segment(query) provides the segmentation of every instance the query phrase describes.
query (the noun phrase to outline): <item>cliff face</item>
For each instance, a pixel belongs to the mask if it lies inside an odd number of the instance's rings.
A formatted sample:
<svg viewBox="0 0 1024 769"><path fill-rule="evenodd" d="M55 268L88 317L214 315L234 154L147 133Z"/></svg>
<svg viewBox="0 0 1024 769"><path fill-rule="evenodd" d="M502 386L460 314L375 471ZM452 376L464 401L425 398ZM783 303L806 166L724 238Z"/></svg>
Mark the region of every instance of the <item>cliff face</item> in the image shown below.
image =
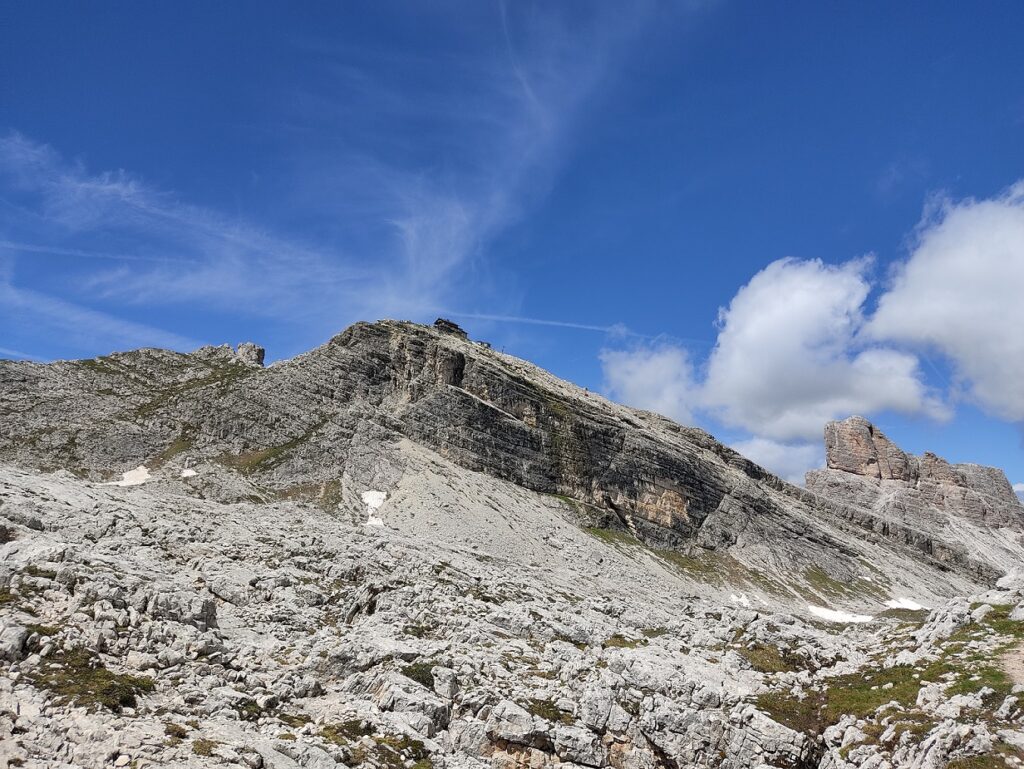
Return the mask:
<svg viewBox="0 0 1024 769"><path fill-rule="evenodd" d="M70 467L92 478L104 478L142 464L164 462L172 451L239 470L257 493L287 493L338 479L371 443L395 443L401 436L431 448L463 466L543 492L563 495L593 506L645 530L647 536L669 543L697 538L709 516L734 508L737 495L753 513L764 507L754 485L769 475L700 431L679 426L654 415L624 409L560 381L530 365L452 334L407 323L357 324L314 352L266 369L246 363L226 348L206 349L190 355L147 350L88 361L49 365L2 363L0 410L5 416L0 443L3 457L46 467Z"/></svg>
<svg viewBox="0 0 1024 769"><path fill-rule="evenodd" d="M975 557L1010 566L1019 555L1010 545L1024 541L1024 509L1003 472L999 469L972 464L952 464L930 452L918 457L903 452L865 418L855 416L840 422L831 422L825 427L826 469L807 473L807 489L830 499L872 512L880 519L899 524L908 522L931 533L933 540L962 541Z"/></svg>
<svg viewBox="0 0 1024 769"><path fill-rule="evenodd" d="M108 480L141 464L181 490L223 500L315 499L355 511L362 509L356 488L384 488L401 478L407 465L403 441L429 449L464 468L573 501L587 524L625 531L650 546L727 553L759 568L784 569L798 576L816 567L841 580L857 579L857 560L879 561L866 547L909 549L925 569L950 570L975 583L991 581L1003 572L985 559L971 559L957 541L932 538L908 518L894 531L858 498L840 495L841 505L785 483L697 429L683 427L657 415L622 407L573 386L525 362L470 341L458 329L387 321L356 324L311 353L263 369L262 352L252 345L203 349L189 355L146 349L87 361L48 364L0 362L0 459L47 468L67 468L89 479ZM907 473L910 461L896 450L859 433L829 452L855 468L878 467L880 446L887 474ZM203 471L185 480L177 476L186 465Z"/></svg>

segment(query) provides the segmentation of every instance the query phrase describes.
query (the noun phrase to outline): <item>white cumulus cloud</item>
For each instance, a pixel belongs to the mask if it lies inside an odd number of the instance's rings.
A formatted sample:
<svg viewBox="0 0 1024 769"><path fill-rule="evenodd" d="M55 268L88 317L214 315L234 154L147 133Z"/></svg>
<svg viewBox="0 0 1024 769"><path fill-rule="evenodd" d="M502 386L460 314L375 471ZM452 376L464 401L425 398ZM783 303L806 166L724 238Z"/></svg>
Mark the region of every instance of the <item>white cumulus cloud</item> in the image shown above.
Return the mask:
<svg viewBox="0 0 1024 769"><path fill-rule="evenodd" d="M686 350L678 346L665 344L654 347L640 347L629 350L602 350L600 357L603 369L606 389L610 396L621 402L660 413L682 423L692 422L692 408L699 397L689 356Z"/></svg>
<svg viewBox="0 0 1024 769"><path fill-rule="evenodd" d="M732 443L732 448L744 456L794 484L802 484L807 470L824 466L824 455L821 443L800 443L788 444L757 437Z"/></svg>
<svg viewBox="0 0 1024 769"><path fill-rule="evenodd" d="M900 267L889 290L882 297L868 328L873 337L940 351L953 363L960 385L971 399L995 416L1014 421L1024 420L1024 291L1024 182L1019 182L1007 192L990 200L943 201L919 229L917 243L908 260Z"/></svg>
<svg viewBox="0 0 1024 769"><path fill-rule="evenodd" d="M943 408L923 383L916 356L879 346L863 347L858 336L864 324L863 306L871 288L865 275L871 261L859 258L834 267L819 260L784 259L774 262L752 278L720 313L720 334L710 357L703 390L705 406L714 410L723 423L778 441L819 438L825 421L855 413L868 413L891 409L910 414L943 415Z"/></svg>
<svg viewBox="0 0 1024 769"><path fill-rule="evenodd" d="M925 382L916 356L864 337L865 303L872 289L868 277L871 259L855 259L839 265L789 258L775 261L753 277L719 313L719 336L699 375L686 349L671 344L643 345L625 350L604 350L601 355L606 392L622 402L662 413L683 422L691 422L696 414L751 436L734 444L734 448L786 479L799 481L807 469L820 465L822 428L827 421L855 414L869 414L890 410L942 419L949 411Z"/></svg>

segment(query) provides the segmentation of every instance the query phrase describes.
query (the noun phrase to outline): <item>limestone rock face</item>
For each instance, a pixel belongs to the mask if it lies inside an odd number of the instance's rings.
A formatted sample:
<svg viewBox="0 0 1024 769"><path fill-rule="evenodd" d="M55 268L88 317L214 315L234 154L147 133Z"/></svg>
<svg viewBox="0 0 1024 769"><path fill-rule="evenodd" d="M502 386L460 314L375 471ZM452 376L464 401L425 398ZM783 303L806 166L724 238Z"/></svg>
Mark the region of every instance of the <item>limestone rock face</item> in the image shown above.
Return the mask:
<svg viewBox="0 0 1024 769"><path fill-rule="evenodd" d="M44 469L65 468L91 479L116 482L158 468L165 482L219 500L304 498L362 507L354 488L388 490L404 473L403 441L426 448L464 468L532 490L571 499L587 524L619 530L647 545L690 553L726 553L757 569L787 568L787 576L818 567L837 579L853 579L857 552L873 545L910 551L926 570L935 567L981 585L1003 573L987 561L973 561L956 541L932 542L908 520L893 528L864 508L853 509L789 485L699 430L682 426L655 414L625 408L560 380L534 366L470 340L449 321L432 328L404 322L357 323L318 349L264 369L258 365L261 351L253 345L204 348L190 354L144 349L91 360L48 364L0 362L0 458ZM863 466L879 451L868 435L859 451Z"/></svg>
<svg viewBox="0 0 1024 769"><path fill-rule="evenodd" d="M929 540L962 541L976 558L1001 564L1008 570L1019 556L1012 545L1024 540L1024 509L1001 469L971 464L952 464L930 452L918 457L903 452L865 418L854 416L840 422L830 422L825 428L826 459L827 469L808 472L807 489L835 501L866 511L893 525L909 524L930 534Z"/></svg>
<svg viewBox="0 0 1024 769"><path fill-rule="evenodd" d="M930 452L918 457L903 452L880 431L863 417L854 416L840 422L829 422L825 428L826 460L828 471L813 473L808 482L810 488L820 484L830 470L882 481L878 488L901 492L915 491L922 504L989 525L1019 528L1024 526L1024 509L1002 469L971 464L952 464ZM886 480L901 482L897 484L885 484Z"/></svg>
<svg viewBox="0 0 1024 769"><path fill-rule="evenodd" d="M903 480L908 480L916 476L917 464L916 459L904 453L863 417L854 416L840 422L829 422L825 428L826 463L828 468L868 477Z"/></svg>

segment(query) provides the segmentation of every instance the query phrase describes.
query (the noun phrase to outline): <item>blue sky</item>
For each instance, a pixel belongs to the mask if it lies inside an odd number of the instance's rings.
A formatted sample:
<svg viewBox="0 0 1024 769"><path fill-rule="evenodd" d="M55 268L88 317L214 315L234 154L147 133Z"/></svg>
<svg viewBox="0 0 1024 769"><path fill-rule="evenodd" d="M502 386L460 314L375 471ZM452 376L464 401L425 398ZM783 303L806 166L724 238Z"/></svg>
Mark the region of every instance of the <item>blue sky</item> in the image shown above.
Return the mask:
<svg viewBox="0 0 1024 769"><path fill-rule="evenodd" d="M259 341L273 360L304 352L358 319L454 317L473 334L582 385L701 426L790 478L819 462L821 421L855 412L871 417L905 448L1006 467L1012 481L1024 482L1024 334L1024 186L1023 8L1017 3L784 4L716 2L640 3L55 3L5 5L0 53L0 355L41 359L85 357L143 345L188 349L205 343Z"/></svg>

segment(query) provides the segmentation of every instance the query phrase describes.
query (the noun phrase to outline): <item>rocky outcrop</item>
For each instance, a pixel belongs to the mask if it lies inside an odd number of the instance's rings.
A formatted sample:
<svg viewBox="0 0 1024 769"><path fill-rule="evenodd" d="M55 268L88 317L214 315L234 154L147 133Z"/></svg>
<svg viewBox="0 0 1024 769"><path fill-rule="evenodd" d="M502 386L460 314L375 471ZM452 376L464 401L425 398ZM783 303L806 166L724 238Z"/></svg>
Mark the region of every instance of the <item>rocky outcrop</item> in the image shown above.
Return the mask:
<svg viewBox="0 0 1024 769"><path fill-rule="evenodd" d="M899 481L918 490L928 503L951 513L994 525L1021 526L1024 522L1024 509L1002 470L973 464L952 464L930 452L918 457L903 452L864 417L854 416L840 422L829 422L825 428L826 464L828 469L884 481Z"/></svg>
<svg viewBox="0 0 1024 769"><path fill-rule="evenodd" d="M904 453L863 417L853 416L841 422L830 422L824 427L827 468L868 477L890 480L910 480L917 475L917 460Z"/></svg>
<svg viewBox="0 0 1024 769"><path fill-rule="evenodd" d="M903 452L865 418L854 416L840 422L831 422L825 427L826 469L808 472L806 483L809 490L867 514L884 523L891 534L903 537L908 526L925 536L916 542L917 548L934 551L939 548L964 548L974 560L992 563L1004 569L1012 568L1020 557L1019 547L1024 541L1024 509L1003 472L999 469L971 464L951 464L930 452L918 457Z"/></svg>

